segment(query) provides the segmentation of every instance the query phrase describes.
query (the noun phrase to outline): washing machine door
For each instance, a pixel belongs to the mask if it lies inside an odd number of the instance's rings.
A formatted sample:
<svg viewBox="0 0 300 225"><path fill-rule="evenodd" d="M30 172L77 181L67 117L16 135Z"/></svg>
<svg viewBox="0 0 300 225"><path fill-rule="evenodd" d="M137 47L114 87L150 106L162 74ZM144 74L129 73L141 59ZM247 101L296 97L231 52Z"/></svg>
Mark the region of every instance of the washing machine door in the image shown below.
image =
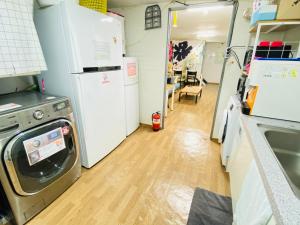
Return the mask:
<svg viewBox="0 0 300 225"><path fill-rule="evenodd" d="M4 160L9 178L14 189L19 195L31 195L40 192L72 168L78 159L78 151L76 150L74 129L71 123L67 120L61 119L29 130L21 133L14 137L7 145L4 151Z"/></svg>

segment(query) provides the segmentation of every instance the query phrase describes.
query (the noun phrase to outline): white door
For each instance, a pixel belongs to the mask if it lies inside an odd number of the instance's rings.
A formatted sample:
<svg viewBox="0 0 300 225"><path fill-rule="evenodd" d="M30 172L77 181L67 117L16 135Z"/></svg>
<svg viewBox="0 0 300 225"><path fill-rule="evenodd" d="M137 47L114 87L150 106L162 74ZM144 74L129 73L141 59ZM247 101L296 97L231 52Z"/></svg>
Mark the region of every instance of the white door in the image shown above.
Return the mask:
<svg viewBox="0 0 300 225"><path fill-rule="evenodd" d="M139 90L137 82L136 84L129 85L125 86L125 95L126 115L126 130L127 136L131 134L133 132L138 128L140 124L139 113Z"/></svg>
<svg viewBox="0 0 300 225"><path fill-rule="evenodd" d="M78 77L77 82L77 86L80 90L79 91L82 119L87 157L87 162L83 162L83 165L89 168L99 161L119 145L126 137L126 133L124 97L123 75L121 70L115 71L92 73L85 73L77 75Z"/></svg>
<svg viewBox="0 0 300 225"><path fill-rule="evenodd" d="M67 32L71 33L70 40L73 44L73 55L75 63L72 69L73 73L83 72L82 68L99 67L122 66L122 28L121 24L117 19L110 17L98 12L79 5L73 1L68 0L63 2L64 9L66 13L69 26Z"/></svg>

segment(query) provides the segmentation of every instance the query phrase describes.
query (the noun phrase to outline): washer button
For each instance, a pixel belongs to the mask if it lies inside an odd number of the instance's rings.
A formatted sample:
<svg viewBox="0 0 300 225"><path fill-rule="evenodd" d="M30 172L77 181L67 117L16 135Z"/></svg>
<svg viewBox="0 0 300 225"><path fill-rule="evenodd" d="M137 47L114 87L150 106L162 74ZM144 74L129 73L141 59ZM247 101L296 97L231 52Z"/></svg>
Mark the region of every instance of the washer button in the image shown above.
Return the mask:
<svg viewBox="0 0 300 225"><path fill-rule="evenodd" d="M43 111L39 110L38 110L33 113L33 117L37 120L41 120L44 116L44 115Z"/></svg>

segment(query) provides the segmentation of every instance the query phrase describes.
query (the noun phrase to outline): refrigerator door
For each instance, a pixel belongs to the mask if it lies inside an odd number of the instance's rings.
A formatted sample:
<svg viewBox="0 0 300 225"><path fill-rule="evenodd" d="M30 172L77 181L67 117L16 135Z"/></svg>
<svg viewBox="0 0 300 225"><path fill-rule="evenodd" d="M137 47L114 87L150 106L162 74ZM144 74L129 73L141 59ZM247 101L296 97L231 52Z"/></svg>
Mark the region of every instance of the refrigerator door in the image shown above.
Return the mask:
<svg viewBox="0 0 300 225"><path fill-rule="evenodd" d="M138 128L140 124L140 120L139 113L140 113L139 108L139 90L137 82L136 84L129 85L125 86L125 95L126 115L126 130L127 136L128 136Z"/></svg>
<svg viewBox="0 0 300 225"><path fill-rule="evenodd" d="M111 12L107 12L107 14L108 16L116 18L119 22L120 21L122 29L122 38L123 52L123 56L127 55L126 54L126 47L125 32L125 17L115 13Z"/></svg>
<svg viewBox="0 0 300 225"><path fill-rule="evenodd" d="M126 137L125 107L124 104L124 89L122 71L118 70L119 71L100 72L94 73L85 73L76 75L76 84L78 91L80 106L82 126L84 131L85 151L83 154L82 161L83 166L89 168L103 158L119 145Z"/></svg>
<svg viewBox="0 0 300 225"><path fill-rule="evenodd" d="M129 85L138 83L138 78L139 80L138 73L138 67L137 58L131 57L126 57L123 59L124 63L124 79L125 85Z"/></svg>
<svg viewBox="0 0 300 225"><path fill-rule="evenodd" d="M72 43L70 51L73 59L71 73L77 73L84 72L83 68L110 67L122 66L122 29L121 24L117 19L105 15L98 12L81 6L73 1L70 0L61 2L63 15L67 18L63 19L65 31L68 41Z"/></svg>

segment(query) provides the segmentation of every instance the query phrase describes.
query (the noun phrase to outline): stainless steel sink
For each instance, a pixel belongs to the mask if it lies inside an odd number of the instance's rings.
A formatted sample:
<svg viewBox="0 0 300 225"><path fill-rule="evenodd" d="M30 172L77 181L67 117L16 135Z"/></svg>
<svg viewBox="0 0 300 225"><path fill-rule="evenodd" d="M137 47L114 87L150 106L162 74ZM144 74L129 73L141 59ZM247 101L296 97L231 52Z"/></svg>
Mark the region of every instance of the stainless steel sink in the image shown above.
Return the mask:
<svg viewBox="0 0 300 225"><path fill-rule="evenodd" d="M298 130L288 129L276 127L266 126L260 126L264 133L265 137L279 162L284 173L291 187L298 198L300 198L300 131Z"/></svg>

